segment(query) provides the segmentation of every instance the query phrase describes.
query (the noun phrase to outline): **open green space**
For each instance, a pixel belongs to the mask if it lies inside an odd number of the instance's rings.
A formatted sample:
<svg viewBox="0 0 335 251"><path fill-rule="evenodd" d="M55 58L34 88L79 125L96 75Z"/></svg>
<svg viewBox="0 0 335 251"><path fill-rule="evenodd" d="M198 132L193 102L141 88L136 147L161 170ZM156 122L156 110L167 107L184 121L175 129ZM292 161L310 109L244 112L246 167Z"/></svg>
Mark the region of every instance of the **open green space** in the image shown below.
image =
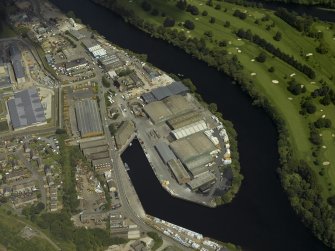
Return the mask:
<svg viewBox="0 0 335 251"><path fill-rule="evenodd" d="M37 233L33 238L28 240L23 238L21 234L22 229L27 225L23 221L19 220L14 216L7 212L2 209L0 211L0 244L9 250L26 250L41 251L48 250L53 251L51 250L56 250L48 241Z"/></svg>
<svg viewBox="0 0 335 251"><path fill-rule="evenodd" d="M254 8L249 8L219 1L210 1L213 6L208 6L204 0L188 0L187 4L194 6L198 9L199 15L193 15L189 12L178 9L176 0L168 1L152 0L147 2L151 7L149 12L143 9L143 0L118 2L129 10L133 10L136 16L157 27L163 26L164 20L168 17L175 20L174 26L170 28L179 32L185 32L187 38L195 37L204 41L209 49L216 49L220 47L220 42L223 42L228 53L236 56L244 68L243 73L251 77L255 88L269 100L286 122L290 137L290 141L293 147L294 155L299 159L306 159L313 166L312 150L314 146L309 140L309 123L313 123L318 118L324 115L335 123L335 116L333 103L326 107L315 100L317 111L324 109L322 115L318 112L309 116L303 116L299 113L302 96L309 96L310 92L322 86L323 82L334 83L333 76L335 72L335 52L334 25L318 22L313 24L312 30L321 31L329 49L328 54L320 54L316 52L316 48L319 44L319 40L304 35L279 18L271 11ZM291 55L298 61L311 67L316 73L316 79L312 80L290 65L269 53L253 43L236 36L236 32L241 28L245 30L249 29L255 34L269 42L287 54ZM335 184L335 159L335 154L323 154L320 158L324 161L329 161L328 174L319 178L321 183L330 181ZM294 95L287 90L287 83L291 78L307 88L306 94ZM195 28L189 31L183 24L186 20L193 21ZM262 52L266 53L266 59L264 63L257 62L256 57ZM334 141L325 139L323 143L328 149L334 148ZM233 15L236 10L246 14L246 18L243 20ZM278 31L281 33L281 38L278 42L273 38ZM327 190L323 191L326 198L335 192ZM215 17L215 23L210 22L211 17ZM269 73L269 67L273 67L274 71ZM272 80L278 80L276 85ZM206 17L201 13L207 12ZM311 52L312 56L306 56ZM330 130L334 131L334 126Z"/></svg>
<svg viewBox="0 0 335 251"><path fill-rule="evenodd" d="M328 245L335 247L335 230L327 214L335 211L335 93L334 89L335 67L335 24L321 22L309 17L300 17L284 10L273 11L260 8L244 6L216 0L171 0L167 1L155 0L112 1L106 0L94 0L97 2L116 11L132 24L156 37L166 40L177 46L181 47L188 53L227 73L244 86L255 100L255 104L264 107L278 124L279 138L278 143L282 167L280 171L283 185L289 196L292 205L296 212L303 217L305 224L309 226L319 238L324 240Z"/></svg>

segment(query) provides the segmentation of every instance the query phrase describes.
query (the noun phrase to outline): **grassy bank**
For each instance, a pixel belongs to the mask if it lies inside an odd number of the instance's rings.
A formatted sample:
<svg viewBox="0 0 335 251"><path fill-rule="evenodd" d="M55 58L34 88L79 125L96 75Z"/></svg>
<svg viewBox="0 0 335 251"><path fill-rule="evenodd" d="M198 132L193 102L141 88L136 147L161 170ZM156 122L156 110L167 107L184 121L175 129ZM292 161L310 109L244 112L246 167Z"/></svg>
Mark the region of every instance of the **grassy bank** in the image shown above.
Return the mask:
<svg viewBox="0 0 335 251"><path fill-rule="evenodd" d="M334 25L317 21L307 17L297 17L293 14L287 18L265 9L241 6L219 1L189 0L185 2L152 0L148 1L119 1L97 0L95 1L114 10L131 23L156 37L166 40L175 45L183 48L187 52L234 77L255 99L255 104L264 107L277 123L279 132L279 149L282 167L280 171L283 185L289 196L294 209L317 236L331 246L335 246L335 240L331 237L335 233L333 221L329 214L333 214L335 203L335 153L335 132L334 128L335 118L335 97L333 88L335 67L335 41ZM306 68L313 73L308 75Z"/></svg>

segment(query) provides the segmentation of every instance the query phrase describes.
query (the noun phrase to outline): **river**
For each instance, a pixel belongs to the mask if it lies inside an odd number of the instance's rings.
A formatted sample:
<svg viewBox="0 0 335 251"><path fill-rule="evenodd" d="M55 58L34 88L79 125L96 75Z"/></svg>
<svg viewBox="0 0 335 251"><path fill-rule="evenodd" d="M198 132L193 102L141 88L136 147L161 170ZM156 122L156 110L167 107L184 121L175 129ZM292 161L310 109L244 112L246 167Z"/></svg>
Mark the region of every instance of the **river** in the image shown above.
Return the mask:
<svg viewBox="0 0 335 251"><path fill-rule="evenodd" d="M57 6L65 12L72 10L84 23L89 25L112 42L120 46L138 53L144 53L148 55L148 61L166 72L180 73L192 79L204 99L208 102L214 102L218 104L219 111L223 113L224 118L232 121L238 133L238 140L242 173L244 177L240 191L230 204L214 209L204 207L173 198L163 190L153 173L137 141L124 153L123 157L128 163L131 169L130 175L140 199L147 213L199 232L203 234L223 241L230 242L240 245L246 250L259 251L310 251L328 250L300 221L293 211L281 186L275 169L278 167L277 136L275 125L262 109L252 106L252 101L247 94L242 92L239 86L233 84L227 76L188 55L181 50L163 41L152 38L126 23L118 16L109 11L86 0L52 0Z"/></svg>

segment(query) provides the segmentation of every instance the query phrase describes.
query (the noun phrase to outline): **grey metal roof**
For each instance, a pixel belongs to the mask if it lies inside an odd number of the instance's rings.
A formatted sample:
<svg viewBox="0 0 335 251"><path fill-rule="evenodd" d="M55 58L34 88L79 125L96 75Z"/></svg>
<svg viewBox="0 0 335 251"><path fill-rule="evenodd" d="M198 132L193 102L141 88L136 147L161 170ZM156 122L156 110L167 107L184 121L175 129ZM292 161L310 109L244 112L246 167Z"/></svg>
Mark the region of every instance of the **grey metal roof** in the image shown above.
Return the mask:
<svg viewBox="0 0 335 251"><path fill-rule="evenodd" d="M90 38L84 38L82 41L82 42L87 49L91 48L98 45L98 43L94 40Z"/></svg>
<svg viewBox="0 0 335 251"><path fill-rule="evenodd" d="M153 102L153 101L157 101L155 97L153 96L151 92L147 93L145 93L141 95L141 96L145 103L148 103L146 104Z"/></svg>
<svg viewBox="0 0 335 251"><path fill-rule="evenodd" d="M21 61L12 61L12 63L14 70L16 78L16 79L23 78L25 77L24 70L23 65L22 67Z"/></svg>
<svg viewBox="0 0 335 251"><path fill-rule="evenodd" d="M86 99L83 100L75 102L75 108L78 127L79 130L82 136L84 136L88 134L103 134L101 121L100 117L98 107L96 100Z"/></svg>
<svg viewBox="0 0 335 251"><path fill-rule="evenodd" d="M18 92L14 94L14 99L10 99L7 104L8 105L11 121L13 128L18 128L28 126L37 123L45 122L46 120L44 112L44 109L42 105L38 94L36 88L30 88L25 90Z"/></svg>
<svg viewBox="0 0 335 251"><path fill-rule="evenodd" d="M155 89L151 91L152 95L158 100L161 100L172 95L173 95L173 94L169 88L165 87L160 87Z"/></svg>
<svg viewBox="0 0 335 251"><path fill-rule="evenodd" d="M24 69L21 62L22 58L21 57L21 53L17 46L15 45L11 45L10 48L11 61L14 69L15 75L17 79L20 78L25 78Z"/></svg>
<svg viewBox="0 0 335 251"><path fill-rule="evenodd" d="M159 87L155 89L154 89L149 93L143 94L142 97L143 99L147 98L150 102L155 101L151 99L154 97L156 101L157 100L162 100L170 96L174 95L183 94L189 92L189 88L184 85L180 82L178 81L177 83L176 81L167 86ZM151 97L150 95L151 93Z"/></svg>
<svg viewBox="0 0 335 251"><path fill-rule="evenodd" d="M159 142L159 143L155 145L155 147L156 151L157 151L164 162L165 164L169 161L175 159L176 159L176 157L169 147L165 142Z"/></svg>
<svg viewBox="0 0 335 251"><path fill-rule="evenodd" d="M67 70L71 70L69 69L80 66L83 66L89 63L87 61L85 58L79 58L68 62L66 62L66 66L65 66Z"/></svg>
<svg viewBox="0 0 335 251"><path fill-rule="evenodd" d="M189 88L187 87L179 81L176 81L172 83L168 86L166 87L175 95L184 93L189 92Z"/></svg>

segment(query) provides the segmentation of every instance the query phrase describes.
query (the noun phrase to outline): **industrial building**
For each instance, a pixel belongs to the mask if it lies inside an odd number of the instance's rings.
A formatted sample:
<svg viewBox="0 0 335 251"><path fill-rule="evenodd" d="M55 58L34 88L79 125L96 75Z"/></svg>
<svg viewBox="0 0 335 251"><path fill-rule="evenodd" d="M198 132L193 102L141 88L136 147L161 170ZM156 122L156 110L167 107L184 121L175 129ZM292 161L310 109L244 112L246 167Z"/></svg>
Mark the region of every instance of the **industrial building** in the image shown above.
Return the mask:
<svg viewBox="0 0 335 251"><path fill-rule="evenodd" d="M168 124L170 128L174 130L188 125L194 123L203 119L201 113L200 113L196 111L192 111L185 114L182 114L171 119L167 120L167 124Z"/></svg>
<svg viewBox="0 0 335 251"><path fill-rule="evenodd" d="M184 184L190 181L191 180L190 175L189 175L184 167L180 161L181 160L174 159L172 159L167 163L169 167L176 179L179 184Z"/></svg>
<svg viewBox="0 0 335 251"><path fill-rule="evenodd" d="M84 38L82 41L83 44L86 49L96 58L100 58L106 56L106 50L102 48L100 44L94 40L90 38Z"/></svg>
<svg viewBox="0 0 335 251"><path fill-rule="evenodd" d="M101 145L103 146L92 147L83 149L83 153L85 156L89 156L91 154L96 153L103 152L108 150L108 145Z"/></svg>
<svg viewBox="0 0 335 251"><path fill-rule="evenodd" d="M176 159L176 157L174 153L171 150L168 145L164 142L159 142L159 143L155 145L155 148L161 158L164 163L165 164L166 164L171 160Z"/></svg>
<svg viewBox="0 0 335 251"><path fill-rule="evenodd" d="M2 58L0 58L0 89L11 87L10 75L9 77L9 75L7 66L5 65Z"/></svg>
<svg viewBox="0 0 335 251"><path fill-rule="evenodd" d="M86 141L82 140L80 143L80 148L83 150L87 148L91 148L101 146L107 145L107 140L105 139L95 139L97 140L92 140Z"/></svg>
<svg viewBox="0 0 335 251"><path fill-rule="evenodd" d="M99 59L100 64L107 70L119 68L119 67L123 66L123 63L116 54L107 54L107 55Z"/></svg>
<svg viewBox="0 0 335 251"><path fill-rule="evenodd" d="M92 160L92 164L95 170L102 170L111 169L112 165L111 164L110 158L105 158L101 159L98 159Z"/></svg>
<svg viewBox="0 0 335 251"><path fill-rule="evenodd" d="M85 100L76 101L75 104L75 112L77 121L78 129L81 135L81 137L89 137L101 135L103 134L103 130L98 107L97 101L92 99L83 99Z"/></svg>
<svg viewBox="0 0 335 251"><path fill-rule="evenodd" d="M30 88L25 90L18 92L14 94L14 98L8 100L7 104L10 116L11 123L14 130L17 129L22 129L30 126L46 124L46 120L43 107L38 93L36 88Z"/></svg>
<svg viewBox="0 0 335 251"><path fill-rule="evenodd" d="M135 127L132 121L123 121L119 128L118 128L116 133L115 136L115 141L118 148L120 148L125 145L128 140L134 132L135 128Z"/></svg>
<svg viewBox="0 0 335 251"><path fill-rule="evenodd" d="M144 110L146 114L147 114L154 124L158 124L159 123L164 122L169 119L173 118L181 114L183 114L191 111L195 108L192 102L187 101L185 97L180 95L174 95L176 96L171 96L167 98L162 101L155 101L148 104L144 106Z"/></svg>
<svg viewBox="0 0 335 251"><path fill-rule="evenodd" d="M175 139L180 139L188 136L192 134L206 130L208 128L205 121L203 120L201 120L199 121L171 131L171 133Z"/></svg>
<svg viewBox="0 0 335 251"><path fill-rule="evenodd" d="M88 64L88 63L86 59L84 58L79 58L74 60L73 60L65 63L65 68L67 72L71 72L72 71L81 69L89 65Z"/></svg>
<svg viewBox="0 0 335 251"><path fill-rule="evenodd" d="M111 162L107 142L105 138L101 139L93 140L82 142L80 143L80 147L83 152L83 153L88 160L91 161L93 166L95 170L100 171L106 170L111 168Z"/></svg>
<svg viewBox="0 0 335 251"><path fill-rule="evenodd" d="M154 101L159 101L171 96L178 95L184 95L188 93L189 92L189 88L184 85L180 82L178 81L174 82L169 85L163 87L159 87L155 89L148 93L146 93L141 96L144 101L148 104Z"/></svg>
<svg viewBox="0 0 335 251"><path fill-rule="evenodd" d="M199 175L208 171L209 170L205 165L213 161L211 155L211 153L217 149L213 144L203 132L199 132L181 139L179 139L171 143L172 150L181 161L192 174L194 178Z"/></svg>
<svg viewBox="0 0 335 251"><path fill-rule="evenodd" d="M14 71L15 77L18 84L23 83L26 81L25 76L24 68L22 64L22 60L21 53L19 49L16 45L11 45L10 48L10 53L11 61Z"/></svg>
<svg viewBox="0 0 335 251"><path fill-rule="evenodd" d="M187 183L191 190L194 191L198 190L200 187L205 186L209 184L215 183L216 177L213 173L209 172L207 173L205 173L196 178L192 180Z"/></svg>

